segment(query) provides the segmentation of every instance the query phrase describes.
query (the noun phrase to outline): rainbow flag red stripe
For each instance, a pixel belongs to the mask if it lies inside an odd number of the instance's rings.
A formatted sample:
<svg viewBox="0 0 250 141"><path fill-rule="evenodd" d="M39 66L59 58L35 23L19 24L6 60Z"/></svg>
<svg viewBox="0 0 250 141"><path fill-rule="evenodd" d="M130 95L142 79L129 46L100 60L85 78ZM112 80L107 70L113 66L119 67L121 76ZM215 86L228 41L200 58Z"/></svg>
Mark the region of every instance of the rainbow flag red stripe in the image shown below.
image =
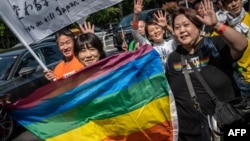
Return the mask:
<svg viewBox="0 0 250 141"><path fill-rule="evenodd" d="M171 113L170 96L170 92L166 78L162 69L160 58L157 52L151 46L147 45L140 49L129 53L122 53L105 59L91 66L84 69L71 77L53 82L37 90L28 97L20 100L13 104L10 108L10 114L22 125L42 139L50 141L110 141L125 140L130 141L141 140L146 140L159 141L157 140L172 141L174 137L173 117Z"/></svg>

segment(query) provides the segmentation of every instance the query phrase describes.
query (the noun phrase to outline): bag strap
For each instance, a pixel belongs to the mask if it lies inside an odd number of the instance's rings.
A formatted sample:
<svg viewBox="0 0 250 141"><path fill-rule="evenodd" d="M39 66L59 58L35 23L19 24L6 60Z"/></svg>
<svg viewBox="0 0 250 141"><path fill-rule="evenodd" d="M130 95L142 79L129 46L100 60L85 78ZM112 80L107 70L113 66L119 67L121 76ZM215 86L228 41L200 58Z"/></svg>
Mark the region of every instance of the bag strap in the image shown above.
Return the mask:
<svg viewBox="0 0 250 141"><path fill-rule="evenodd" d="M183 71L185 78L185 79L187 82L188 87L190 94L190 95L192 99L196 97L196 95L193 87L191 81L190 77L187 70L187 65L183 56L181 56L182 65L183 67Z"/></svg>
<svg viewBox="0 0 250 141"><path fill-rule="evenodd" d="M197 99L197 97L194 90L190 77L187 70L187 63L186 63L183 55L181 55L181 59L183 70L184 75L189 91L189 95L190 93L191 99L192 99L194 103L194 107L197 111L201 112L201 109L199 103Z"/></svg>
<svg viewBox="0 0 250 141"><path fill-rule="evenodd" d="M187 70L187 64L185 63L185 59L184 55L181 55L181 58L183 69L184 74L186 82L188 86L188 87L191 97L193 100L195 104L194 108L198 107L200 109L196 109L201 113L201 115L205 116L204 115L201 111L201 109L198 102L197 100L197 96L195 94L193 86L191 82L191 80ZM203 86L207 91L209 95L215 103L218 99L215 95L211 89L205 81L194 65L190 60L190 58L188 55L188 61L190 65L194 72L195 72L196 76L199 80ZM209 115L207 115L208 123L211 130L212 131L216 134L220 136L222 136L224 133L220 131L220 130L217 125L217 123L213 116ZM198 106L196 106L197 104L198 103Z"/></svg>
<svg viewBox="0 0 250 141"><path fill-rule="evenodd" d="M186 56L186 57L188 61L190 66L194 72L196 76L202 85L206 90L213 101L216 103L218 99L215 95L214 93L205 81L201 74L199 73L201 72L198 72L197 68L196 68L190 58L190 56ZM183 58L184 58L184 57L182 54Z"/></svg>

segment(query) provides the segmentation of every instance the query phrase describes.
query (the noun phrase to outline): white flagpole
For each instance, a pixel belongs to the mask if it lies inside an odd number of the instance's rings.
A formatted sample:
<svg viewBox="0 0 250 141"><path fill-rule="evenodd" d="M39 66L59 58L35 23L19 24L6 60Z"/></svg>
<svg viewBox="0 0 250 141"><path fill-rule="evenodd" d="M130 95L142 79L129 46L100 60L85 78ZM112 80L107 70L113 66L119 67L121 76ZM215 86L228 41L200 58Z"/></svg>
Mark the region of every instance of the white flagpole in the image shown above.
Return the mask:
<svg viewBox="0 0 250 141"><path fill-rule="evenodd" d="M189 8L188 3L188 2L189 1L185 0L186 8Z"/></svg>
<svg viewBox="0 0 250 141"><path fill-rule="evenodd" d="M8 18L7 18L2 14L4 13L0 13L0 16L5 23L12 31L14 33L21 43L23 43L23 44L35 59L41 66L44 70L48 70L48 69L38 57L31 48L21 36L16 30L15 27L11 26L13 25L9 23Z"/></svg>

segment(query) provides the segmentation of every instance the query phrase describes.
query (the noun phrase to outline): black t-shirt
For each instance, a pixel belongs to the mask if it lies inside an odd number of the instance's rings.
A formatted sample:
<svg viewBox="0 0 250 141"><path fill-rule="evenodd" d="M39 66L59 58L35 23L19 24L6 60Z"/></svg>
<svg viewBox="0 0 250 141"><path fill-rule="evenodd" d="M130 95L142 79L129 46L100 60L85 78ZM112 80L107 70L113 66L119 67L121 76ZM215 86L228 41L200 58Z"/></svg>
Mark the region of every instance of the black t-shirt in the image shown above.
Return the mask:
<svg viewBox="0 0 250 141"><path fill-rule="evenodd" d="M220 100L224 100L229 99L235 96L235 88L233 82L233 70L232 66L233 60L230 53L230 49L224 42L221 37L217 36L218 37L211 37L212 42L217 49L220 54L218 58L211 55L211 50L204 45L204 37L195 47L194 55L189 55L194 64L210 87ZM179 45L175 51L171 53L168 59L168 67L166 70L166 74L176 102L180 132L188 134L199 134L201 130L200 125L200 119L199 114L193 106L193 102L191 99L184 75L182 71L181 58L181 54L188 55L188 52ZM196 77L192 69L188 65L188 70L194 89L202 110L206 114L213 114L215 106L210 97L199 81Z"/></svg>

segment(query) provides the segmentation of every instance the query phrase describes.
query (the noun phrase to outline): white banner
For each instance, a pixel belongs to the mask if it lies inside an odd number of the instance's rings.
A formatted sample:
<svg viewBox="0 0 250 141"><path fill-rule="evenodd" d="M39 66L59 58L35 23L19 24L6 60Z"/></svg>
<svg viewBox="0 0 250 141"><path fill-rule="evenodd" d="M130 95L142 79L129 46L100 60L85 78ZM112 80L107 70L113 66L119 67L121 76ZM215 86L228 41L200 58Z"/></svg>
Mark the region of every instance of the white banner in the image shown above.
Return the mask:
<svg viewBox="0 0 250 141"><path fill-rule="evenodd" d="M40 40L49 35L64 27L69 25L72 23L87 17L88 15L100 10L104 9L118 3L123 0L1 0L0 5L0 15L4 21L15 34L21 38L28 44L32 43L32 42Z"/></svg>

